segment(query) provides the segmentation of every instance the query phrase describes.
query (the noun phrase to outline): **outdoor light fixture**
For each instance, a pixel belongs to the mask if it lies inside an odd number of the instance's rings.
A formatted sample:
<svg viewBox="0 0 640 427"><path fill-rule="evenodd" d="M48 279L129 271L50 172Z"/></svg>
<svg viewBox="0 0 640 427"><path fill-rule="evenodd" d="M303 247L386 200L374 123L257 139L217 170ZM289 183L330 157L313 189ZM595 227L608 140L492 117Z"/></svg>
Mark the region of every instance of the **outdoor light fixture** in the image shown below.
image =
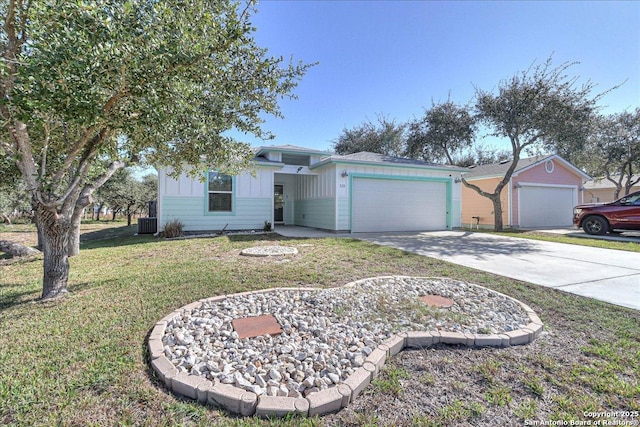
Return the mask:
<svg viewBox="0 0 640 427"><path fill-rule="evenodd" d="M454 180L455 183L460 183L462 182L461 178L456 177Z"/></svg>
<svg viewBox="0 0 640 427"><path fill-rule="evenodd" d="M348 173L346 169L342 171L341 175L343 178L348 176Z"/></svg>

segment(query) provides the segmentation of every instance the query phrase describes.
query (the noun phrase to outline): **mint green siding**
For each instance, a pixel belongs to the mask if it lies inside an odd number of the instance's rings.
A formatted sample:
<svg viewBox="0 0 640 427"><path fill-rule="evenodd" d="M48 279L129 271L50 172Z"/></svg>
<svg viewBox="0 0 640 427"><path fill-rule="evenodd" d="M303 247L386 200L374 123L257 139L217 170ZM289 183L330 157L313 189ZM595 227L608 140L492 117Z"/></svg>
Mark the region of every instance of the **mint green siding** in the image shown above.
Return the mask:
<svg viewBox="0 0 640 427"><path fill-rule="evenodd" d="M337 230L350 230L351 226L350 225L350 201L348 197L338 197L337 214L337 219L338 223Z"/></svg>
<svg viewBox="0 0 640 427"><path fill-rule="evenodd" d="M176 219L182 222L185 226L185 231L220 230L227 226L227 230L261 229L266 221L271 221L272 215L272 200L268 198L235 198L234 212L229 214L218 214L212 215L206 212L206 199L202 197L179 197L164 196L163 201L163 208L160 220L160 229L169 221Z"/></svg>
<svg viewBox="0 0 640 427"><path fill-rule="evenodd" d="M335 198L324 198L322 199L317 199L295 200L295 225L317 228L335 230Z"/></svg>

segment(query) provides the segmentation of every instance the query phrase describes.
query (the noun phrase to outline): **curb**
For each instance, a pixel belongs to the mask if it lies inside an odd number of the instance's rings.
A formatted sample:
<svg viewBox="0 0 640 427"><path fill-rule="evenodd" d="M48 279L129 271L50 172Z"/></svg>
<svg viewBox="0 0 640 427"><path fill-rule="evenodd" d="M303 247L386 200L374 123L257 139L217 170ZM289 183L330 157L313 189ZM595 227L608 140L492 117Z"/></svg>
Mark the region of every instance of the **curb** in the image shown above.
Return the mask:
<svg viewBox="0 0 640 427"><path fill-rule="evenodd" d="M304 416L322 415L339 411L355 400L377 375L390 357L394 356L404 349L419 349L431 347L436 344L463 345L470 347L508 347L528 344L537 339L543 330L543 324L535 312L527 305L513 298L498 292L490 290L515 302L526 312L530 322L523 328L500 334L471 334L456 332L430 331L411 331L395 334L376 347L367 357L363 365L343 381L335 386L310 394L306 397L284 397L260 395L229 384L222 384L217 380L213 382L203 377L179 372L165 355L162 340L168 323L175 317L200 306L204 303L220 301L233 296L277 291L279 289L297 289L295 288L274 288L264 290L212 297L194 302L174 311L157 322L149 335L148 344L151 366L163 383L174 393L207 404L223 408L229 411L243 416L282 417L295 415ZM382 276L381 278L409 276ZM359 280L345 286L356 285Z"/></svg>

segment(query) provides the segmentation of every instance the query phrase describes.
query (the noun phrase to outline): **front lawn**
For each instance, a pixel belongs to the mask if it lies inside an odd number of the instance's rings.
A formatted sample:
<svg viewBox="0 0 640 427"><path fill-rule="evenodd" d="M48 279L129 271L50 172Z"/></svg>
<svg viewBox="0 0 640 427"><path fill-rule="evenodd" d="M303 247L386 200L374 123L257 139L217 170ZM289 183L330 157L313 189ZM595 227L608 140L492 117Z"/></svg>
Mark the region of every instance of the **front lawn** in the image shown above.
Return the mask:
<svg viewBox="0 0 640 427"><path fill-rule="evenodd" d="M640 252L640 239L637 241L621 241L607 240L586 235L582 236L573 236L570 234L559 234L541 231L530 231L508 230L500 232L482 230L478 232L484 232L501 235L509 237L514 237L552 242L586 246L635 252Z"/></svg>
<svg viewBox="0 0 640 427"><path fill-rule="evenodd" d="M640 410L640 316L639 312L376 245L351 239L286 239L274 234L166 241L150 236L132 236L132 229L119 225L118 230L89 230L83 244L80 255L71 259L70 295L60 302L37 303L41 290L41 260L0 264L0 425L37 426L140 426L281 425L285 426L472 425L524 425L526 420L586 420L585 412ZM290 419L273 422L239 418L224 411L175 397L164 388L149 368L146 338L155 322L173 310L198 299L223 294L274 287L297 286L333 287L367 277L393 274L450 277L486 286L515 297L532 307L545 323L546 332L531 345L504 349L439 346L435 348L402 352L388 362L383 372L357 401L337 414L309 420ZM297 245L300 254L283 260L237 256L244 247L275 244ZM7 228L1 229L0 239L7 238Z"/></svg>

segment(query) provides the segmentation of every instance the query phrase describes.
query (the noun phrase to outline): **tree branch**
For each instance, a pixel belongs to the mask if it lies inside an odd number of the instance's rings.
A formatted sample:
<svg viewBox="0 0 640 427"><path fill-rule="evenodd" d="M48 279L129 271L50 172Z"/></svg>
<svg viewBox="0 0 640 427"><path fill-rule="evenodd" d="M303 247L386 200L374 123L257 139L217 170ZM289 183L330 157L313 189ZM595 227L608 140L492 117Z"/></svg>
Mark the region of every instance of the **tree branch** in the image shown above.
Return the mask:
<svg viewBox="0 0 640 427"><path fill-rule="evenodd" d="M46 120L45 120L43 125L44 127L45 136L43 144L42 155L40 175L40 179L42 180L46 174L47 166L47 161L48 147L50 139L50 129L48 124Z"/></svg>
<svg viewBox="0 0 640 427"><path fill-rule="evenodd" d="M490 193L486 192L479 187L475 185L470 183L463 177L462 178L462 183L467 187L472 189L477 192L481 196L489 198L489 197L494 195L494 193Z"/></svg>
<svg viewBox="0 0 640 427"><path fill-rule="evenodd" d="M65 175L88 140L90 135L97 129L98 125L94 125L84 130L82 137L78 139L71 149L67 154L63 163L55 174L52 179L53 182L57 182L61 180L64 175Z"/></svg>

